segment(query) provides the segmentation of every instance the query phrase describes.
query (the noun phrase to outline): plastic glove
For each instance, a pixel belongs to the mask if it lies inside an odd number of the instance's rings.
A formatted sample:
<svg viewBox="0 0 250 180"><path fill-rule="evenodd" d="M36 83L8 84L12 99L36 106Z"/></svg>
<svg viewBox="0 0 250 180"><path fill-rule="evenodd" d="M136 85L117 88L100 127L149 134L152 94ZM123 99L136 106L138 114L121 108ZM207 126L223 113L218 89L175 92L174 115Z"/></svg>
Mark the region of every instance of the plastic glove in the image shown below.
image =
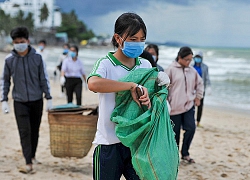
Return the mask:
<svg viewBox="0 0 250 180"><path fill-rule="evenodd" d="M8 102L7 101L3 101L2 104L2 112L5 113L9 113L10 109L9 108Z"/></svg>
<svg viewBox="0 0 250 180"><path fill-rule="evenodd" d="M171 109L170 105L167 99L167 106L169 115L171 111Z"/></svg>
<svg viewBox="0 0 250 180"><path fill-rule="evenodd" d="M53 108L52 101L52 99L48 99L47 102L46 110L48 111L49 110Z"/></svg>
<svg viewBox="0 0 250 180"><path fill-rule="evenodd" d="M156 80L158 84L158 86L161 86L166 85L168 87L170 84L170 80L168 75L164 72L160 72L159 71L158 76Z"/></svg>
<svg viewBox="0 0 250 180"><path fill-rule="evenodd" d="M211 95L212 93L211 87L209 85L206 89L206 91L205 91L207 95Z"/></svg>
<svg viewBox="0 0 250 180"><path fill-rule="evenodd" d="M65 84L66 80L64 76L61 76L60 79L60 84L63 86Z"/></svg>

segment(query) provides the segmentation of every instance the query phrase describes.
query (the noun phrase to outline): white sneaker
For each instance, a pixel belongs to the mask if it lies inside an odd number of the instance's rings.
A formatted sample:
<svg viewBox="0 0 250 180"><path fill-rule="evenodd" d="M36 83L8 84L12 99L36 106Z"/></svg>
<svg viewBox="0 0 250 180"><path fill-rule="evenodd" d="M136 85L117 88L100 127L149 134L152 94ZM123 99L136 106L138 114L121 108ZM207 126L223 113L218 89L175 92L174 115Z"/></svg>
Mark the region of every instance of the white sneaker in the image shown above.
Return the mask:
<svg viewBox="0 0 250 180"><path fill-rule="evenodd" d="M26 174L34 174L36 172L31 166L27 165L19 167L18 168L19 172Z"/></svg>
<svg viewBox="0 0 250 180"><path fill-rule="evenodd" d="M35 159L32 159L32 164L39 165L37 164L42 164L42 163Z"/></svg>

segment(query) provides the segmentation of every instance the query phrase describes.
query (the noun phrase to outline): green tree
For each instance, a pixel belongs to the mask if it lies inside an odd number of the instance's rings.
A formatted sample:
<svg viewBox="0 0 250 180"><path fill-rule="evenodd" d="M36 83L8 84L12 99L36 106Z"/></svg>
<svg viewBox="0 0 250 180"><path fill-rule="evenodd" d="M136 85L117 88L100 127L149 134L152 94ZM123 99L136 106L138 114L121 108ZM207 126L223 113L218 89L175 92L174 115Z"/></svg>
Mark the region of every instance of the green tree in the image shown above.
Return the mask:
<svg viewBox="0 0 250 180"><path fill-rule="evenodd" d="M57 28L57 31L60 32L66 32L68 35L70 41L73 42L77 43L81 41L82 40L87 40L95 36L92 30L88 30L86 25L80 20L78 18L74 10L73 10L69 13L62 13L62 21L61 26Z"/></svg>
<svg viewBox="0 0 250 180"><path fill-rule="evenodd" d="M34 24L33 13L29 12L24 21L24 25L28 28L31 33L35 32L34 31Z"/></svg>
<svg viewBox="0 0 250 180"><path fill-rule="evenodd" d="M4 31L6 35L10 33L11 30L17 26L26 26L29 30L32 35L34 28L34 24L33 15L32 13L28 13L26 17L24 13L24 12L20 10L18 12L16 16L15 17L11 17L9 14L5 14L5 12L4 11L0 9L0 31Z"/></svg>
<svg viewBox="0 0 250 180"><path fill-rule="evenodd" d="M49 11L46 3L45 2L40 10L40 17L39 15L40 19L41 24L42 23L48 19L49 15Z"/></svg>
<svg viewBox="0 0 250 180"><path fill-rule="evenodd" d="M33 33L34 29L34 25L33 14L31 13L29 13L25 16L24 12L21 10L19 10L19 11L15 17L12 19L14 20L12 25L13 27L20 26L26 26L31 34Z"/></svg>
<svg viewBox="0 0 250 180"><path fill-rule="evenodd" d="M13 21L12 23L10 15L5 14L5 13L1 8L0 10L0 28L1 32L2 30L6 33L4 34L8 34L10 31L12 27Z"/></svg>

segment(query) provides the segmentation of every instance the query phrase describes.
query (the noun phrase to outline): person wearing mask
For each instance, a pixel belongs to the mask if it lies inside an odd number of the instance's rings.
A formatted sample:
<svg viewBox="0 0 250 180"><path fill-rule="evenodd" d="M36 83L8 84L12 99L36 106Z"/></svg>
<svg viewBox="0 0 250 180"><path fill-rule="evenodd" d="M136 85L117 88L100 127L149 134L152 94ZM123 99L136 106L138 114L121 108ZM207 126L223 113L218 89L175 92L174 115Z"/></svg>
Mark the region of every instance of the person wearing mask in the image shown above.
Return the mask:
<svg viewBox="0 0 250 180"><path fill-rule="evenodd" d="M195 113L195 106L200 106L200 101L203 96L204 88L202 79L194 68L190 64L193 58L193 53L190 47L181 47L178 53L176 58L165 71L168 75L172 86L169 90L168 100L170 104L171 108L170 117L174 124L174 131L176 134L175 138L177 144L179 147L180 135L180 129L182 128L185 132L183 136L183 140L182 144L181 153L182 159L190 163L195 163L195 161L190 157L189 150L192 140L194 136L196 127L194 115Z"/></svg>
<svg viewBox="0 0 250 180"><path fill-rule="evenodd" d="M137 100L136 91L136 87L140 87L134 82L123 82L117 81L138 69L143 68L153 68L147 59L138 58L142 53L144 48L146 36L146 27L140 16L134 13L124 13L118 17L115 23L112 41L113 46L118 49L114 52L109 52L106 56L99 59L95 64L92 71L88 77L88 84L89 90L99 93L99 115L97 127L97 130L93 144L96 145L93 156L93 180L103 180L108 179L116 180L120 179L122 175L127 179L140 180L134 169L131 160L131 153L130 149L122 144L115 132L115 123L110 120L112 112L114 109L116 104L115 100L116 92L129 90L134 101L140 106L142 105L149 109L151 108L151 104L147 89L146 87L140 86L143 90L144 94ZM163 77L164 82L167 75Z"/></svg>
<svg viewBox="0 0 250 180"><path fill-rule="evenodd" d="M157 67L159 71L164 71L163 67L162 67L158 64L159 56L159 49L157 45L155 44L150 44L144 49L151 54L153 58L155 63L156 63L156 67Z"/></svg>
<svg viewBox="0 0 250 180"><path fill-rule="evenodd" d="M40 40L38 44L38 48L36 49L37 53L39 53L42 57L45 62L47 61L48 55L48 51L46 49L46 41L44 40Z"/></svg>
<svg viewBox="0 0 250 180"><path fill-rule="evenodd" d="M163 66L162 68L157 62L158 62L159 53L159 49L157 45L155 44L148 44L144 51L145 51L151 54L155 64L155 68L156 66L158 70L164 72ZM170 113L171 109L169 102L167 100L167 104L169 113Z"/></svg>
<svg viewBox="0 0 250 180"><path fill-rule="evenodd" d="M62 65L60 81L61 85L65 85L67 95L67 99L68 103L72 103L73 101L73 95L75 92L77 105L81 105L82 103L82 77L86 83L86 79L85 72L83 64L79 58L78 57L78 52L79 50L77 46L76 45L72 45L74 46L71 46L68 53L68 57L63 61Z"/></svg>
<svg viewBox="0 0 250 180"><path fill-rule="evenodd" d="M43 110L43 93L47 101L46 111L52 108L52 98L50 94L50 86L45 63L41 55L37 53L33 47L29 45L29 33L27 27L15 27L10 34L14 47L10 54L5 59L3 74L1 78L1 95L2 109L5 113L9 112L8 97L12 77L13 87L12 94L14 101L14 112L21 142L22 151L26 162L26 166L20 167L19 171L23 173L33 173L33 164L40 164L36 159L36 153L39 135L39 131Z"/></svg>
<svg viewBox="0 0 250 180"><path fill-rule="evenodd" d="M205 90L208 95L212 94L211 93L211 84L209 76L208 66L204 63L203 62L203 55L202 51L199 51L194 57L194 67L197 71L200 76L201 78L202 76L204 87L204 92L203 97L200 102L200 106L197 107L197 117L196 119L198 128L199 127L201 127L200 123L203 109L204 98L205 96Z"/></svg>
<svg viewBox="0 0 250 180"><path fill-rule="evenodd" d="M70 45L66 43L66 44L63 45L63 50L62 55L61 53L58 59L58 64L56 68L57 68L57 71L58 69L61 75L61 71L63 60L67 58L68 57L68 53L69 51ZM65 91L64 93L65 86L63 85L61 85L61 93L60 97L64 97L65 95Z"/></svg>
<svg viewBox="0 0 250 180"><path fill-rule="evenodd" d="M148 60L151 64L152 67L156 67L156 64L153 57L148 51L144 50L143 50L142 54L138 57L141 57Z"/></svg>

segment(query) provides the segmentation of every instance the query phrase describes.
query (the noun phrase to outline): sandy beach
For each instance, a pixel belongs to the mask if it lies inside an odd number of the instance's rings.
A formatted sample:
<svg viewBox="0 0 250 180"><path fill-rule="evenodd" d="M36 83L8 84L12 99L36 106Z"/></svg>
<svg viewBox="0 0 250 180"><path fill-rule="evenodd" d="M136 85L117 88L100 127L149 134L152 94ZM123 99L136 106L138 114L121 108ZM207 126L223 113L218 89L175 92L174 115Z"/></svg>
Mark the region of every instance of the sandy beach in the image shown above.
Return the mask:
<svg viewBox="0 0 250 180"><path fill-rule="evenodd" d="M204 111L201 122L202 127L197 128L190 150L191 156L197 162L194 164L190 164L180 161L178 180L220 180L224 179L231 180L245 180L250 179L250 113L239 109L229 109L226 107L212 107L205 104ZM38 180L42 179L61 180L69 180L73 179L92 180L92 160L93 146L86 157L81 159L71 158L57 158L52 156L50 152L50 142L49 131L48 114L44 109L40 131L40 135L36 158L43 163L34 167L37 173L25 175L18 172L17 167L25 163L21 150L18 132L13 111L12 104L11 93L9 94L10 100L11 110L9 114L0 113L0 119L1 123L0 130L0 180ZM51 79L51 91L53 98L53 105L57 105L66 104L66 98L59 98L60 90L59 81ZM84 89L82 101L83 105L94 104L98 103L97 94ZM2 72L3 61L6 53L0 52L0 68Z"/></svg>

